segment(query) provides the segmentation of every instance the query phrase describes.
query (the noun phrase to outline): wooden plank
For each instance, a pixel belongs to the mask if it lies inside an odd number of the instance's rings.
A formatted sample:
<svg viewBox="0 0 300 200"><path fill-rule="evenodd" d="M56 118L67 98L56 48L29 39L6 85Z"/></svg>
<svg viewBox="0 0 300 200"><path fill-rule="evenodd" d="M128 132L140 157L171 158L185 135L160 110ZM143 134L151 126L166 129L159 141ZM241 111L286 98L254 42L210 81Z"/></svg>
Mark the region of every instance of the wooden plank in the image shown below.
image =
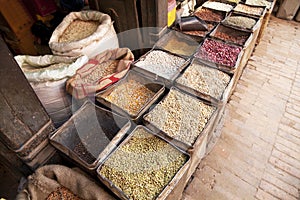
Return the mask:
<svg viewBox="0 0 300 200"><path fill-rule="evenodd" d="M0 38L0 75L1 79L0 82L0 120L0 139L9 147L14 150L19 148L32 136L40 130L50 119L29 83L10 52L2 38Z"/></svg>

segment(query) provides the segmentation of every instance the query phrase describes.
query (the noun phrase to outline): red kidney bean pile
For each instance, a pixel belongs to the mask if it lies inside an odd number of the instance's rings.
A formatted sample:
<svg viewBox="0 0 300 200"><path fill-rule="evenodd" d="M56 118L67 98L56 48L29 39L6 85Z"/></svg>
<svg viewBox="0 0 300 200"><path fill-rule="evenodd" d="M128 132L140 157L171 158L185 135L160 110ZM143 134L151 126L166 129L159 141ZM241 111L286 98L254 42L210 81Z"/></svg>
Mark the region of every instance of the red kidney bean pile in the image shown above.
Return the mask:
<svg viewBox="0 0 300 200"><path fill-rule="evenodd" d="M206 39L196 55L196 57L211 61L220 64L232 67L234 67L239 54L241 52L242 48L224 43L219 41L208 39Z"/></svg>

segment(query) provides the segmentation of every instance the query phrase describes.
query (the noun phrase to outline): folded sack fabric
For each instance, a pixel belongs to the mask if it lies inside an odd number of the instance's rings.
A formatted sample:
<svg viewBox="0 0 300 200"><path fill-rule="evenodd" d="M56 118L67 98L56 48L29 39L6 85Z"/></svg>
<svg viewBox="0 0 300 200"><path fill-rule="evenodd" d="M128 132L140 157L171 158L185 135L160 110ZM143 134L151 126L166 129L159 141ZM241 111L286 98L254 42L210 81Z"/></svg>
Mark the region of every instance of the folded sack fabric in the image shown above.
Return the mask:
<svg viewBox="0 0 300 200"><path fill-rule="evenodd" d="M87 63L77 70L76 74L67 81L66 89L68 92L70 94L77 99L81 99L89 95L93 94L120 80L121 78L125 76L130 67L130 65L133 61L134 57L131 51L127 48L119 48L111 50L107 50L101 53L90 59Z"/></svg>

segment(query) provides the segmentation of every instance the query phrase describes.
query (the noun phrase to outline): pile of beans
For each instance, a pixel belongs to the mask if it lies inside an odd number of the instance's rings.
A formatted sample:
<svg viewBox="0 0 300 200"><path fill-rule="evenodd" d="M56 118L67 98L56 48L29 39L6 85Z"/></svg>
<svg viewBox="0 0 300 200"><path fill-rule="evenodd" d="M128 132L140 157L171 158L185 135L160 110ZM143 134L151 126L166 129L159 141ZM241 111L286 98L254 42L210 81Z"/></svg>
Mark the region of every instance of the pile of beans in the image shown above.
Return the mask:
<svg viewBox="0 0 300 200"><path fill-rule="evenodd" d="M114 152L104 164L98 173L102 176L107 178L116 186L122 190L129 199L137 199L141 200L148 199L155 199L162 191L172 179L187 160L187 156L182 153L166 142L156 136L151 134L142 128L138 128L133 133L132 137L127 142Z"/></svg>
<svg viewBox="0 0 300 200"><path fill-rule="evenodd" d="M202 131L210 118L215 109L214 107L209 105L205 104L199 100L188 95L178 91L174 89L171 89L167 96L160 103L156 105L154 109L149 112L145 119L147 121L159 129L164 131L169 136L189 145L193 145L195 141Z"/></svg>
<svg viewBox="0 0 300 200"><path fill-rule="evenodd" d="M234 67L236 63L238 57L242 49L241 47L230 45L223 42L210 39L206 39L199 50L196 54L196 57L213 62L227 66Z"/></svg>
<svg viewBox="0 0 300 200"><path fill-rule="evenodd" d="M217 38L218 38L227 42L230 42L243 46L249 37L250 35L250 33L237 30L235 30L231 28L220 25L217 29L215 33L212 35Z"/></svg>
<svg viewBox="0 0 300 200"><path fill-rule="evenodd" d="M151 72L167 79L172 79L175 75L179 73L179 67L180 67L185 63L185 59L182 58L168 53L160 50L156 50L152 51L144 57L139 60L135 65L141 68Z"/></svg>
<svg viewBox="0 0 300 200"><path fill-rule="evenodd" d="M233 9L233 5L232 7L231 5L219 2L210 1L206 1L202 6L206 8L217 10L222 11L229 12Z"/></svg>
<svg viewBox="0 0 300 200"><path fill-rule="evenodd" d="M239 4L234 8L234 12L235 11L248 14L252 15L261 16L263 14L264 8L258 7L253 7L243 4Z"/></svg>
<svg viewBox="0 0 300 200"><path fill-rule="evenodd" d="M224 21L223 24L226 25L233 26L246 29L252 29L256 23L256 20L253 19L248 17L240 16L229 16L231 17L227 17Z"/></svg>
<svg viewBox="0 0 300 200"><path fill-rule="evenodd" d="M246 1L245 3L249 5L264 6L266 6L268 9L271 8L272 2L265 0L246 0Z"/></svg>
<svg viewBox="0 0 300 200"><path fill-rule="evenodd" d="M211 10L211 9L202 8L197 10L195 10L197 11L193 14L197 17L205 21L215 22L219 22L223 20L225 18L225 14L221 13L223 12L215 11Z"/></svg>
<svg viewBox="0 0 300 200"><path fill-rule="evenodd" d="M90 21L78 20L73 20L75 21L71 22L69 26L65 29L64 33L60 36L59 41L60 43L67 42L72 42L80 40L85 38L93 34L97 29L100 23L98 21L88 20Z"/></svg>
<svg viewBox="0 0 300 200"><path fill-rule="evenodd" d="M104 62L96 66L96 68L86 76L81 78L84 83L96 83L102 78L108 75L110 75L116 72L118 64L118 61L113 60L109 60L109 61Z"/></svg>
<svg viewBox="0 0 300 200"><path fill-rule="evenodd" d="M205 37L215 26L213 24L207 23L207 29L209 30L205 31L184 31L182 32L188 35L195 36Z"/></svg>
<svg viewBox="0 0 300 200"><path fill-rule="evenodd" d="M134 80L128 80L128 81L118 84L109 95L105 96L104 99L112 103L126 111L131 115L136 116L140 111L146 104L146 103L156 94L139 82Z"/></svg>
<svg viewBox="0 0 300 200"><path fill-rule="evenodd" d="M194 62L186 69L183 75L175 81L185 86L193 89L201 93L209 95L217 99L220 99L222 95L230 80L230 76L227 74L219 70Z"/></svg>

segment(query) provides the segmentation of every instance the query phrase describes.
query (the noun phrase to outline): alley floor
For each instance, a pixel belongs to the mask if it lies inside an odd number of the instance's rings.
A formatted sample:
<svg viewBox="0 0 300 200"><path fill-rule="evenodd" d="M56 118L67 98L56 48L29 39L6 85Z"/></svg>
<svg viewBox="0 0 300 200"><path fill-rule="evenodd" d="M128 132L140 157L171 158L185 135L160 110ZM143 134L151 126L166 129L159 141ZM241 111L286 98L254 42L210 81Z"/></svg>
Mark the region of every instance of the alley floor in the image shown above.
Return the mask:
<svg viewBox="0 0 300 200"><path fill-rule="evenodd" d="M212 150L201 162L194 174L192 180L186 188L182 200L206 199L210 200L259 199L274 200L272 199L295 200L300 200L300 23L282 20L272 16L263 38L251 57L239 81L237 86L226 107L220 137Z"/></svg>

